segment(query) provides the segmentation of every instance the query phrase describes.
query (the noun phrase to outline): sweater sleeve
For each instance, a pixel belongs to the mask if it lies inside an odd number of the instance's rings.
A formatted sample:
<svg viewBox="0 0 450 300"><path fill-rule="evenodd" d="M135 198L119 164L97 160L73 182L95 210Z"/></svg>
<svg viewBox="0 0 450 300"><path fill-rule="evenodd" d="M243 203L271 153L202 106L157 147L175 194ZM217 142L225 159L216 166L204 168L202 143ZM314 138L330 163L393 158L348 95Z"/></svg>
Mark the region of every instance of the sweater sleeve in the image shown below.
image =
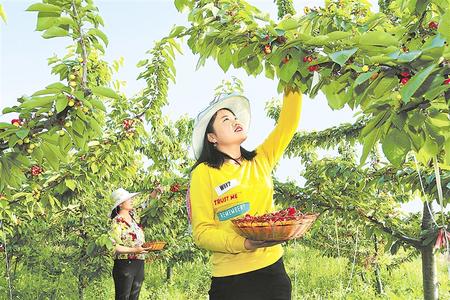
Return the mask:
<svg viewBox="0 0 450 300"><path fill-rule="evenodd" d="M211 194L212 188L207 168L203 165L198 165L191 175L190 192L193 236L194 241L197 246L214 252L218 252L235 254L248 251L244 246L245 238L236 233L218 228L218 227L214 218L214 212L211 199Z"/></svg>
<svg viewBox="0 0 450 300"><path fill-rule="evenodd" d="M283 103L277 125L262 144L258 148L267 159L269 166L273 169L283 154L293 137L297 129L299 123L302 105L302 96L297 92L288 92L284 94Z"/></svg>

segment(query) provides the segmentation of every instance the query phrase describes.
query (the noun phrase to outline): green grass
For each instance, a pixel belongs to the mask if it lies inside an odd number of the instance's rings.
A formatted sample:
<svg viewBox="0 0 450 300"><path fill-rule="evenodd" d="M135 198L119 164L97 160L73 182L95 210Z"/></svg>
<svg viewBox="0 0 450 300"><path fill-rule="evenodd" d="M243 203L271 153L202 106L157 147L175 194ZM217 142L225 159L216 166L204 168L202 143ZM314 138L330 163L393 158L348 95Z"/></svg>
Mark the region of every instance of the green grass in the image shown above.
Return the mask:
<svg viewBox="0 0 450 300"><path fill-rule="evenodd" d="M321 256L319 251L306 248L299 245L292 245L286 249L284 260L286 268L291 278L293 285L293 299L331 299L422 299L422 288L421 265L420 257L411 262L405 263L390 272L382 269L382 278L385 290L385 295L376 295L373 285L373 276L371 271L365 273L364 280L361 271L356 268L350 282L351 264L344 258L329 258ZM210 272L208 264L199 261L195 261L176 266L173 270L171 280L166 282L166 267L159 261L146 265L146 277L140 299L165 300L199 300L206 299L210 283ZM58 290L57 295L54 299L77 299L77 289L75 279L68 277L53 279L46 278L36 273L32 273L18 270L20 275L13 284L21 296L14 299L51 299L47 296L53 291ZM113 281L109 275L98 282L92 282L85 292L85 299L94 300L113 299L114 293ZM450 299L450 285L447 272L446 258L438 254L437 261L440 299ZM7 299L5 291L6 282L3 276L0 280L0 299Z"/></svg>

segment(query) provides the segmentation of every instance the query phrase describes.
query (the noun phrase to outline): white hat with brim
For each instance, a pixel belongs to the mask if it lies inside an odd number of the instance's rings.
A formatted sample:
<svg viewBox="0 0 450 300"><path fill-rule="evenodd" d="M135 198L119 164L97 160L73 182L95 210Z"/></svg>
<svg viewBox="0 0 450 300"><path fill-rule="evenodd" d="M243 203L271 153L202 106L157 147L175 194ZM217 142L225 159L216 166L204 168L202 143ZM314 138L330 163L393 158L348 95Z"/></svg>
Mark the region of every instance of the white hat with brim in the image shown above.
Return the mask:
<svg viewBox="0 0 450 300"><path fill-rule="evenodd" d="M225 95L219 96L214 99L207 108L200 112L195 120L193 132L192 143L195 158L198 159L202 153L205 133L209 122L214 114L221 109L228 109L232 111L240 122L241 122L246 130L249 128L251 116L249 100L244 96L236 94L227 94Z"/></svg>
<svg viewBox="0 0 450 300"><path fill-rule="evenodd" d="M120 188L112 192L111 197L114 202L114 204L112 208L111 207L111 212L117 207L121 204L129 199L130 199L139 194L140 193L131 193L126 190L122 188Z"/></svg>

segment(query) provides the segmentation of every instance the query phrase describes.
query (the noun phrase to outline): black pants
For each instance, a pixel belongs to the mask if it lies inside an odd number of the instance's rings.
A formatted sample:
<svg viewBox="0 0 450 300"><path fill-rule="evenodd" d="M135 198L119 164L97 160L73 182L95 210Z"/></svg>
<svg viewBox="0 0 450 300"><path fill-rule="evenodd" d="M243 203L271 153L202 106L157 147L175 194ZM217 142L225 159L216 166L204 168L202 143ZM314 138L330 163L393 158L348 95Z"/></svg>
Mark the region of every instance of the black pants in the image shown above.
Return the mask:
<svg viewBox="0 0 450 300"><path fill-rule="evenodd" d="M113 273L112 271L115 287L115 300L138 300L140 291L144 278L144 260L138 260L118 259L114 261Z"/></svg>
<svg viewBox="0 0 450 300"><path fill-rule="evenodd" d="M282 258L280 258L276 263L264 268L250 272L236 275L221 277L212 277L211 288L209 292L210 300L239 300L243 299L248 300L290 300L292 288L291 281L285 270Z"/></svg>

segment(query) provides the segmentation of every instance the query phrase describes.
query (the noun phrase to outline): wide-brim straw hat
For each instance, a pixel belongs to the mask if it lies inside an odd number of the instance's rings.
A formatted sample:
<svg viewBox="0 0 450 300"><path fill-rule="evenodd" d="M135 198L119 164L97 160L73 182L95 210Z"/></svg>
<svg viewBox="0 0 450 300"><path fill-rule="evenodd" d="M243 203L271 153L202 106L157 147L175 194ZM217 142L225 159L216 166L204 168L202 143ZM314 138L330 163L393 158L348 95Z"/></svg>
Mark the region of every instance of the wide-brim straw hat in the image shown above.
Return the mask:
<svg viewBox="0 0 450 300"><path fill-rule="evenodd" d="M247 131L249 128L251 116L250 105L249 100L244 96L237 94L224 94L218 96L210 103L208 107L201 111L195 119L192 140L192 145L195 158L198 159L202 153L204 138L208 124L214 114L221 109L228 109L234 113L237 118L242 124Z"/></svg>
<svg viewBox="0 0 450 300"><path fill-rule="evenodd" d="M131 193L126 190L122 188L120 188L112 192L111 197L114 202L114 204L112 208L111 207L111 212L117 207L124 202L129 199L130 199L139 194L138 192L134 193Z"/></svg>

